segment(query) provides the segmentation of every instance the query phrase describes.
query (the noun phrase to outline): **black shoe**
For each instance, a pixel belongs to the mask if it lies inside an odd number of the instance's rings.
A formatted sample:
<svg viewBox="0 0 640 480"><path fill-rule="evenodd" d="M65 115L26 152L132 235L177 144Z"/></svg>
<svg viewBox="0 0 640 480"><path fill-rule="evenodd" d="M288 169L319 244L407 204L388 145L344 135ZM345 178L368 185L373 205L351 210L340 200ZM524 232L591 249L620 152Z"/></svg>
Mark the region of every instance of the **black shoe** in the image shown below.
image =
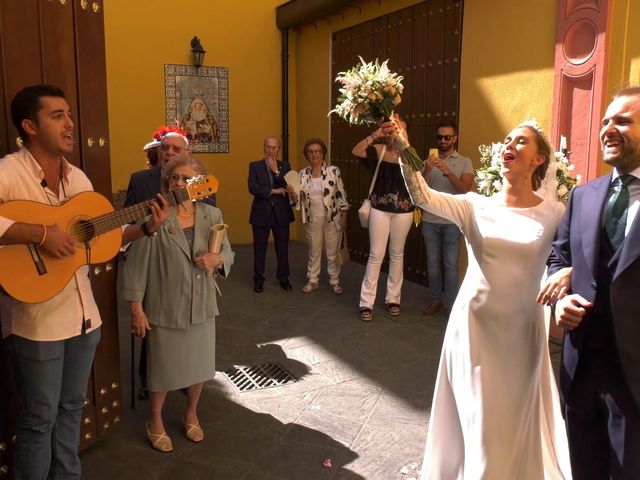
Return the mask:
<svg viewBox="0 0 640 480"><path fill-rule="evenodd" d="M280 281L280 285L283 290L288 291L292 290L292 286L289 281Z"/></svg>
<svg viewBox="0 0 640 480"><path fill-rule="evenodd" d="M145 388L141 388L138 392L138 396L137 394L138 399L143 401L148 399L149 397L149 393L147 389Z"/></svg>
<svg viewBox="0 0 640 480"><path fill-rule="evenodd" d="M258 283L254 284L254 289L253 287L254 292L258 293L262 293L263 291L263 284L261 283Z"/></svg>

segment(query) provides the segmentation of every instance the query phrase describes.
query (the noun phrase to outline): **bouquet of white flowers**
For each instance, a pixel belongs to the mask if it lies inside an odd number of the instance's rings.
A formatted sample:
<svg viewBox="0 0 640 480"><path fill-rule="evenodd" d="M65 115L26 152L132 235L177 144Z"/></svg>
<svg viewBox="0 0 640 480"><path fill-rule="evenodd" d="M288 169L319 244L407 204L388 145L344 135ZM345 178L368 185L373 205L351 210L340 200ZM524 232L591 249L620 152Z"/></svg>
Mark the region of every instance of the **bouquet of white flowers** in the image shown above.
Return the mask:
<svg viewBox="0 0 640 480"><path fill-rule="evenodd" d="M478 192L486 196L490 196L502 189L502 177L500 173L500 151L502 147L502 143L492 143L491 146L482 144L478 148L480 155L480 159L481 167L476 170L476 183Z"/></svg>
<svg viewBox="0 0 640 480"><path fill-rule="evenodd" d="M350 70L338 74L335 81L342 84L336 107L328 113L336 113L351 124L376 124L382 119L390 119L395 108L401 101L401 95L404 88L402 84L403 77L391 72L387 66L388 60L380 64L378 59L368 63L359 56L359 63Z"/></svg>
<svg viewBox="0 0 640 480"><path fill-rule="evenodd" d="M480 153L480 159L481 167L476 170L475 177L478 192L486 196L490 196L502 189L503 181L501 173L500 153L503 146L503 143L493 143L490 145L480 145L478 149ZM551 175L555 169L555 178L557 198L565 204L568 199L570 191L580 182L580 176L573 177L568 173L574 170L574 166L563 152L555 152L551 155L549 167Z"/></svg>
<svg viewBox="0 0 640 480"><path fill-rule="evenodd" d="M580 183L581 179L580 175L573 177L569 175L569 172L573 171L575 166L570 162L568 157L562 152L556 152L552 155L555 156L555 162L552 157L550 168L555 165L556 171L557 193L558 199L564 203L568 202L569 194L573 188Z"/></svg>
<svg viewBox="0 0 640 480"><path fill-rule="evenodd" d="M395 108L401 101L401 95L403 91L402 77L389 70L386 59L381 65L378 59L368 63L359 56L359 63L350 70L338 74L335 81L342 84L336 106L329 114L335 113L352 125L369 124L377 124L382 121L391 119ZM419 171L423 166L423 162L412 147L406 146L401 151L403 157L412 169Z"/></svg>

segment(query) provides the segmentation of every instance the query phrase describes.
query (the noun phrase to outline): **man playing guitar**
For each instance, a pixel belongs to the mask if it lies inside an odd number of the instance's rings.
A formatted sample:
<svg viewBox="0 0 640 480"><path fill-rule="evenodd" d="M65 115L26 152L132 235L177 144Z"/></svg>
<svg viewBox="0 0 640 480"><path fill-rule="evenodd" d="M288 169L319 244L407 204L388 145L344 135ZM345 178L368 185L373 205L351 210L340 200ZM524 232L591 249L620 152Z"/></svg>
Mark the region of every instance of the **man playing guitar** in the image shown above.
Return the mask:
<svg viewBox="0 0 640 480"><path fill-rule="evenodd" d="M82 412L89 374L100 334L101 318L93 296L88 275L89 270L86 265L79 268L60 292L50 299L40 303L24 303L0 293L0 308L3 337L10 347L21 401L16 438L16 478L46 478L50 469L54 477L81 478L81 465L77 452ZM38 85L25 88L16 94L11 104L12 120L24 143L24 147L0 160L0 203L16 200L29 200L55 206L79 193L93 190L91 183L84 173L63 158L74 150L74 127L69 106L58 86ZM46 255L61 259L75 254L76 242L72 236L55 224L19 222L0 216L0 245L29 244ZM153 233L168 216L168 203L159 195L158 202L150 205L151 218L142 225L128 225L122 234L123 244Z"/></svg>

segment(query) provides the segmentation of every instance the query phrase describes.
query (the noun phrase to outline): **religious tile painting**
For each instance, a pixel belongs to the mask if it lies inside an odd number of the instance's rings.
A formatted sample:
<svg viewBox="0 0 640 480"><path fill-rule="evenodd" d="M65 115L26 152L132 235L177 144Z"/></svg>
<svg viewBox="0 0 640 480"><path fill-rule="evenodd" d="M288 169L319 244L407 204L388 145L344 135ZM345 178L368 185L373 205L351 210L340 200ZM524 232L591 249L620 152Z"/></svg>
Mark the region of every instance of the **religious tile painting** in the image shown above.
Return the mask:
<svg viewBox="0 0 640 480"><path fill-rule="evenodd" d="M178 125L186 132L190 142L190 151L197 153L229 153L229 102L228 67L216 67L166 64L165 71L166 125Z"/></svg>

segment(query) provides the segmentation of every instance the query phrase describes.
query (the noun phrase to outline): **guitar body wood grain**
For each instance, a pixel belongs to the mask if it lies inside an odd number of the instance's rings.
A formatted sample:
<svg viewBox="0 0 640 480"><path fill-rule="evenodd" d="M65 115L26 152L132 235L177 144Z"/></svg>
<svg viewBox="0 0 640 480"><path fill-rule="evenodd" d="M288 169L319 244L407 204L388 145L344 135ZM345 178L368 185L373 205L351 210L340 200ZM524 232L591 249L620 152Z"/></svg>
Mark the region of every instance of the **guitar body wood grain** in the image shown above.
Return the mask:
<svg viewBox="0 0 640 480"><path fill-rule="evenodd" d="M87 245L76 239L76 254L59 260L33 245L7 245L0 248L0 284L7 294L24 303L40 303L50 299L63 289L79 267L84 265L106 262L116 255L121 245L122 235L120 227L91 238ZM49 225L57 224L60 228L78 240L78 232L74 233L74 225L84 231L87 226L79 223L115 211L108 199L95 192L83 192L71 198L59 206L52 206L37 202L24 200L11 201L0 205L0 215L19 222L38 223ZM41 264L46 271L39 272L33 254L40 256Z"/></svg>

